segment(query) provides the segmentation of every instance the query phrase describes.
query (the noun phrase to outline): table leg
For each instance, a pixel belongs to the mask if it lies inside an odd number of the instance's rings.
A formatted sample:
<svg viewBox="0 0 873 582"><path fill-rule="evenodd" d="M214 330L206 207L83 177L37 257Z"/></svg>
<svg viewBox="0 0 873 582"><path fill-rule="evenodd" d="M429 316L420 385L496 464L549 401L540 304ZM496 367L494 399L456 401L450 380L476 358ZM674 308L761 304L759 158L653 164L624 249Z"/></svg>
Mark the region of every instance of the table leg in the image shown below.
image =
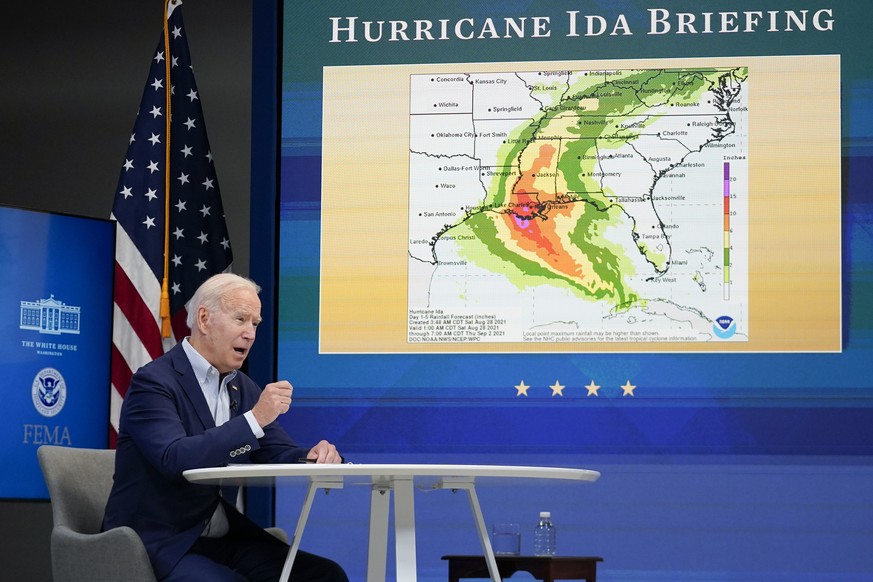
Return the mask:
<svg viewBox="0 0 873 582"><path fill-rule="evenodd" d="M475 485L473 479L456 479L448 478L441 481L433 488L448 489L455 493L458 490L465 490L467 493L480 542L483 549L483 553L485 560L492 582L501 582L499 571L477 495L475 491Z"/></svg>
<svg viewBox="0 0 873 582"><path fill-rule="evenodd" d="M391 488L383 485L374 485L371 492L370 518L369 525L368 563L367 582L384 582L386 578L389 503L391 494Z"/></svg>
<svg viewBox="0 0 873 582"><path fill-rule="evenodd" d="M477 495L475 491L475 487L472 484L466 488L474 520L476 525L489 573L493 582L501 582L501 580L495 557Z"/></svg>
<svg viewBox="0 0 873 582"><path fill-rule="evenodd" d="M298 550L303 531L305 527L318 486L316 482L311 482L307 491L299 516L282 572L279 582L287 582Z"/></svg>
<svg viewBox="0 0 873 582"><path fill-rule="evenodd" d="M417 578L415 538L414 495L413 479L394 479L395 538L396 568L397 582L416 582Z"/></svg>

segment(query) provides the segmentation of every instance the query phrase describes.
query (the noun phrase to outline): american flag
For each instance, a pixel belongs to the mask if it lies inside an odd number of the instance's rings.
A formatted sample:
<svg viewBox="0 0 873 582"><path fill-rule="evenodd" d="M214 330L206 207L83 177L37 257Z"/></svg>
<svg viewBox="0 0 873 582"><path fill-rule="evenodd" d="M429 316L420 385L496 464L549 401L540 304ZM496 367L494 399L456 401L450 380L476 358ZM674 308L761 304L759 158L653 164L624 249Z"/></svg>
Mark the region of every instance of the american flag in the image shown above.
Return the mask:
<svg viewBox="0 0 873 582"><path fill-rule="evenodd" d="M188 46L183 26L180 4L170 1L167 10L167 26L155 53L119 180L111 217L118 222L115 263L113 339L111 378L110 441L114 449L121 406L132 375L139 367L159 356L188 334L185 306L198 286L211 275L230 269L232 254L216 174L205 128L201 104L192 70ZM171 334L162 339L161 296L165 266L165 237ZM170 135L167 137L166 68L169 61L171 72ZM169 225L165 217L167 185L169 184Z"/></svg>

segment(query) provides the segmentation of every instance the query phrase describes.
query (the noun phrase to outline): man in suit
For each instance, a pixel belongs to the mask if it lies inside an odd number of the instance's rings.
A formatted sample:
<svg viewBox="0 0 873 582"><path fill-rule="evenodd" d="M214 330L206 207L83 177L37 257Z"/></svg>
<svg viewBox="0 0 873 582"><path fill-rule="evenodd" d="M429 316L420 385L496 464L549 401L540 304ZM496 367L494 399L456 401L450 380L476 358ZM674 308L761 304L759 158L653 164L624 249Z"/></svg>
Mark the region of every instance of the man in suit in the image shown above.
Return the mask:
<svg viewBox="0 0 873 582"><path fill-rule="evenodd" d="M287 380L268 384L263 390L239 370L252 347L260 319L259 287L249 279L227 273L212 276L196 291L189 304L188 324L192 334L160 357L139 369L134 375L121 410L114 481L105 512L103 529L126 525L134 529L143 541L159 581L235 581L276 580L280 575L289 547L253 523L236 508L237 488L190 484L181 474L187 469L222 466L232 463L296 463L302 457L321 463L339 463L342 459L335 446L324 439L311 448L299 448L275 419L290 409L293 388ZM348 577L335 562L304 552L298 552L291 574L291 581L346 582Z"/></svg>

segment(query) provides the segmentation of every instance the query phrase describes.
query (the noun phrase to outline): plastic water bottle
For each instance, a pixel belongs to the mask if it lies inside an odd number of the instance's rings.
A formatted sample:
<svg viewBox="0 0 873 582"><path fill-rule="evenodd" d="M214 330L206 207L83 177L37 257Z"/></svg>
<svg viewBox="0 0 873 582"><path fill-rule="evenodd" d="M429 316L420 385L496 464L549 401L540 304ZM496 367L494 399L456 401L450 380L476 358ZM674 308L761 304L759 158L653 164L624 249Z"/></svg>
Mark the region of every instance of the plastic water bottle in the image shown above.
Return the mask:
<svg viewBox="0 0 873 582"><path fill-rule="evenodd" d="M554 556L556 553L556 529L551 521L550 512L540 512L540 518L535 529L533 539L534 555L539 556Z"/></svg>

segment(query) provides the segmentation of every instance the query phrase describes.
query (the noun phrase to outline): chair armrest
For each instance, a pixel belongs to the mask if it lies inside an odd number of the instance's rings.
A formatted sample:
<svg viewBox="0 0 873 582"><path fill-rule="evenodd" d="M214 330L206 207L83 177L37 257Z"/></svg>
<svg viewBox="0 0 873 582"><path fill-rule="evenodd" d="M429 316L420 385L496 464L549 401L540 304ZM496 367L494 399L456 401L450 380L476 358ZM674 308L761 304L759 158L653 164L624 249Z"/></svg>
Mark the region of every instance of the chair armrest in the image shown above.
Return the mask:
<svg viewBox="0 0 873 582"><path fill-rule="evenodd" d="M128 527L120 527L96 534L84 534L76 532L65 526L58 526L53 529L51 537L51 549L53 576L54 582L92 582L96 580L126 582L152 582L156 580L145 547L136 532Z"/></svg>
<svg viewBox="0 0 873 582"><path fill-rule="evenodd" d="M269 527L264 530L270 534L287 544L290 544L287 533L281 528L277 527Z"/></svg>

